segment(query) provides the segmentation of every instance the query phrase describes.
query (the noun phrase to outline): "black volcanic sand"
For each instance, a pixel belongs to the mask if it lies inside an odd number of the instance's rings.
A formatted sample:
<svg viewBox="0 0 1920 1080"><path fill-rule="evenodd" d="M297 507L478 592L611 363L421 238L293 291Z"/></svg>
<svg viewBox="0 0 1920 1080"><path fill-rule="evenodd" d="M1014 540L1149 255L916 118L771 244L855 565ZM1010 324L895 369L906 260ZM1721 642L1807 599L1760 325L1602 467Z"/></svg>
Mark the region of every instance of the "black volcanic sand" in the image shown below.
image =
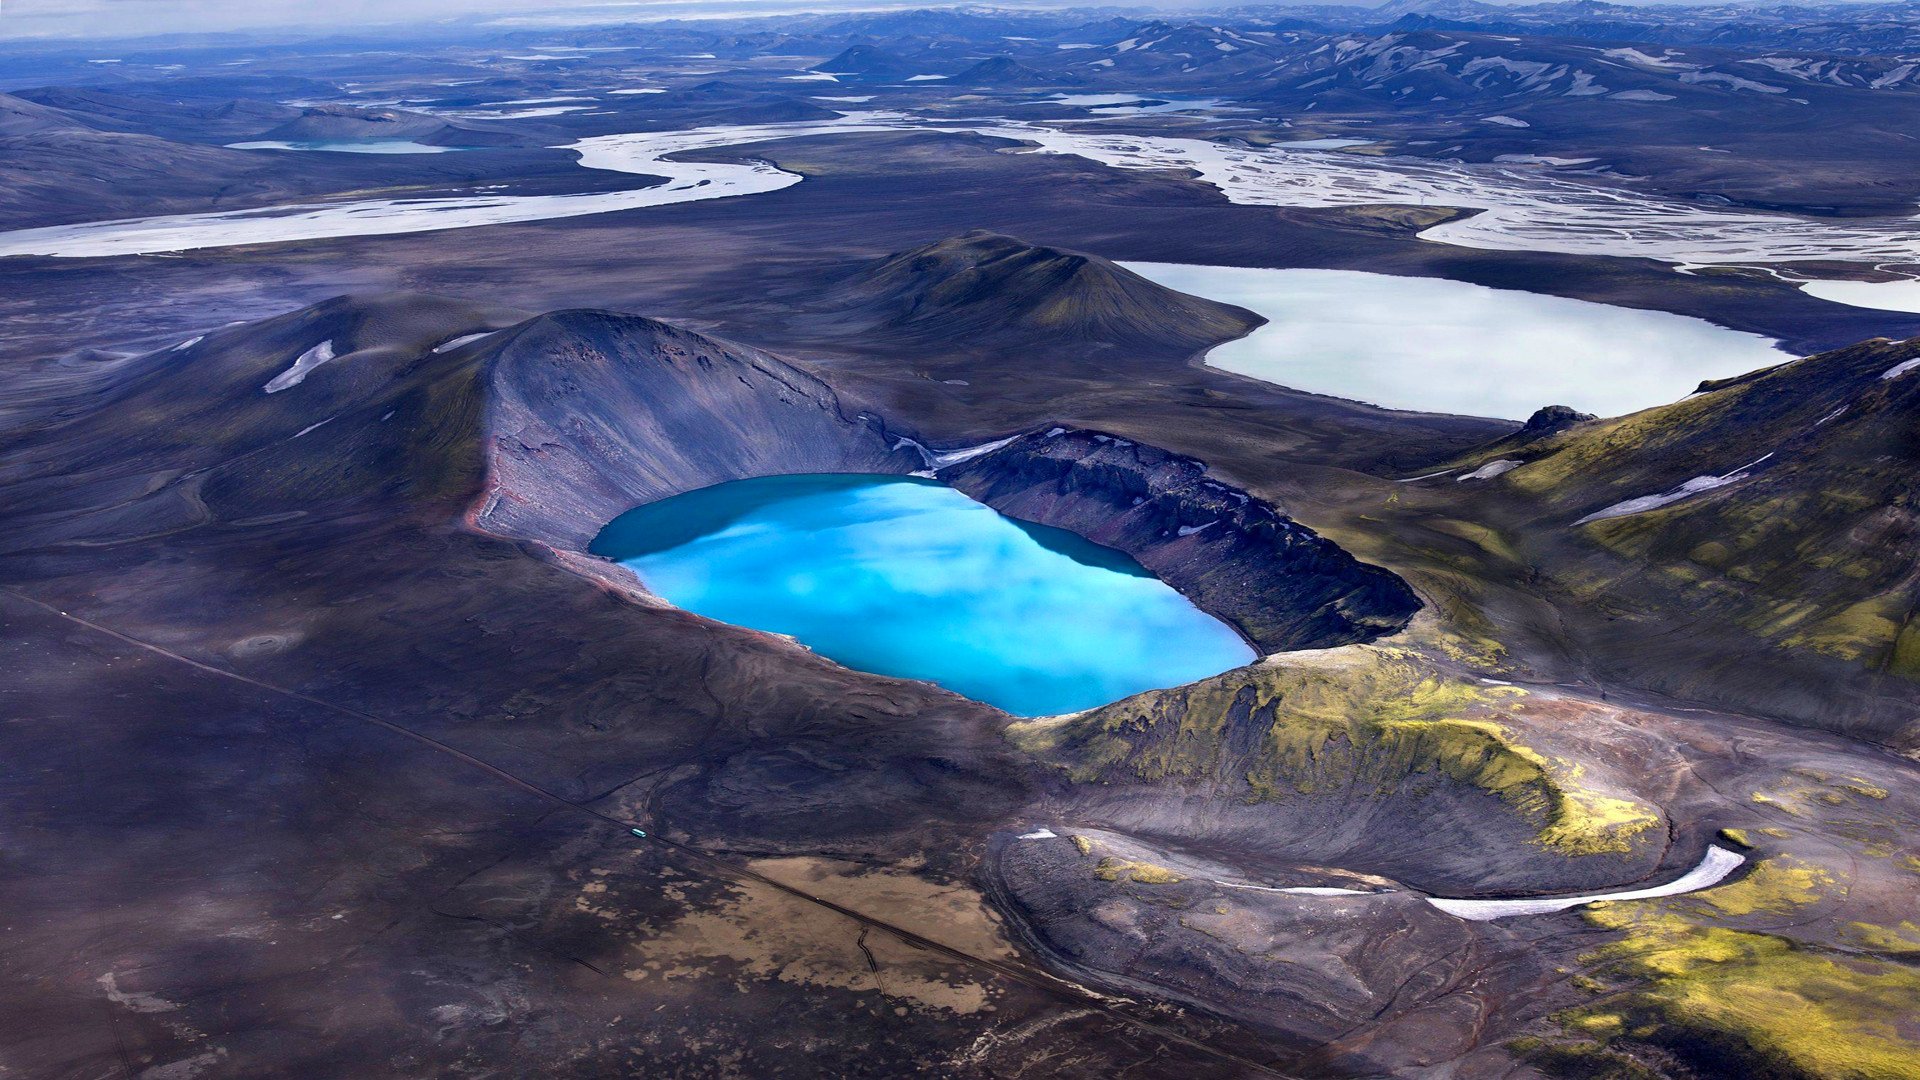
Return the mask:
<svg viewBox="0 0 1920 1080"><path fill-rule="evenodd" d="M220 1072L456 1071L486 1063L589 1076L620 1069L697 1072L729 1059L750 1075L1110 1075L1129 1063L1142 1075L1364 1074L1449 1061L1465 1076L1502 1075L1514 1064L1498 1044L1580 997L1559 979L1592 930L1575 914L1496 924L1457 924L1398 890L1358 913L1340 942L1308 942L1324 912L1204 884L1211 877L1339 885L1395 879L1458 894L1542 891L1669 878L1695 862L1715 827L1794 822L1767 856L1855 862L1810 941L1852 921L1884 925L1902 912L1901 869L1855 836L1911 828L1910 766L1859 749L1729 718L1713 725L1542 688L1505 723L1611 792L1658 808L1665 822L1621 858L1572 856L1535 845L1516 809L1450 779L1409 774L1429 800L1370 799L1365 817L1344 812L1359 790L1308 795L1249 810L1229 786L1083 786L1002 738L1003 715L929 686L848 672L780 639L675 612L581 548L600 522L632 502L754 471L914 467L870 412L786 360L649 321L584 311L542 317L406 294L330 302L140 360L27 368L4 476L7 690L14 857L33 870L8 877L8 909L33 930L10 947L10 997L37 1018L3 1052L31 1073L199 1061ZM1103 875L1062 840L1012 840L1035 825L1098 833L1103 850L1178 870L1189 884L1168 887ZM1782 760L1898 795L1881 801L1802 799ZM258 388L321 337L340 357L274 396ZM970 483L1031 482L1013 446L969 469ZM1794 801L1788 816L1745 796L1757 788ZM438 343L499 327L496 336L439 354ZM1262 927L1292 924L1299 950ZM1050 971L1131 1000L1095 997ZM1439 423L1378 413L1382 426Z"/></svg>
<svg viewBox="0 0 1920 1080"><path fill-rule="evenodd" d="M1755 860L1813 862L1847 878L1804 906L1712 917L1825 950L1846 945L1844 927L1911 918L1911 873L1898 862L1918 820L1912 764L1868 747L1592 684L1582 649L1608 647L1621 668L1647 640L1582 641L1516 565L1489 565L1453 489L1390 482L1511 432L1509 423L1379 411L1203 370L1185 343L1071 340L1038 332L976 346L848 314L844 290L875 258L980 227L1117 258L1434 273L1702 315L1809 347L1920 328L1920 320L1819 304L1775 283L1679 277L1653 264L1449 250L1339 214L1232 207L1202 185L1001 150L992 140L916 135L773 144L765 152L812 177L774 195L550 223L141 259L0 262L6 347L0 558L6 819L7 1007L19 1017L0 1058L27 1075L74 1075L191 1062L213 1074L509 1071L970 1076L1356 1074L1441 1065L1463 1078L1513 1075L1508 1040L1587 998L1584 955L1614 938L1576 913L1493 924L1458 924L1399 888L1338 929L1297 900L1232 897L1201 879L1220 876L1524 893L1676 876L1723 826L1754 830ZM1238 777L1091 788L1002 738L1005 716L932 687L846 672L785 641L676 612L580 549L597 526L632 503L739 474L912 466L885 435L956 446L1058 423L1095 427L1184 455L1411 584L1427 606L1404 635L1437 680L1524 667L1533 694L1513 730L1661 815L1631 853L1596 863L1531 845L1510 806L1447 775L1436 797L1489 824L1472 843L1391 799L1364 821L1369 843L1403 841L1399 862L1293 842L1339 815L1318 797L1276 801L1262 841L1212 830ZM1180 872L1170 887L1101 874L1064 840L1014 841L1033 826L1097 835L1113 852ZM817 371L668 325L589 312L522 321L530 310L586 306L640 311L806 359ZM321 337L341 342L341 358L272 397L258 387ZM80 349L159 349L233 319L271 316L177 355L128 361ZM512 305L491 307L387 295L282 315L330 294L399 286ZM436 343L506 326L513 332L441 355ZM1514 845L1475 876L1485 835ZM1497 633L1512 655L1476 653Z"/></svg>
<svg viewBox="0 0 1920 1080"><path fill-rule="evenodd" d="M886 1075L927 1068L949 1075L1109 1076L1133 1066L1203 1077L1243 1076L1242 1070L1062 995L1045 975L1012 961L1008 973L946 956L707 862L639 841L617 825L515 787L434 749L302 698L198 670L0 596L7 683L9 871L0 887L9 919L8 962L0 981L12 1022L0 1050L10 1067L41 1076L134 1072L185 1061L200 1075L442 1075L509 1066L557 1076L704 1074L721 1061L747 1075ZM965 889L928 883L944 874L877 863L760 859L752 865L907 923L964 948L995 940L994 920Z"/></svg>

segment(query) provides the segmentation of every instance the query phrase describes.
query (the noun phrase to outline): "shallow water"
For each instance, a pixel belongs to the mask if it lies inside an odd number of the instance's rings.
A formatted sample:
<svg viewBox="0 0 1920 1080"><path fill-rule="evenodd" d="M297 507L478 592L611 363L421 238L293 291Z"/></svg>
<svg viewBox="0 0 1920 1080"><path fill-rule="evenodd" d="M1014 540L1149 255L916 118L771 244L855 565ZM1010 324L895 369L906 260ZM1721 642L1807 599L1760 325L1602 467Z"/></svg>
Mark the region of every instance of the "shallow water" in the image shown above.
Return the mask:
<svg viewBox="0 0 1920 1080"><path fill-rule="evenodd" d="M770 192L802 181L764 162L692 162L668 160L669 155L817 135L922 130L977 133L1030 142L1038 152L1079 156L1121 169L1191 171L1235 204L1312 207L1390 204L1459 206L1482 212L1424 230L1421 239L1471 248L1650 258L1685 265L1764 264L1810 260L1910 262L1920 258L1920 237L1911 218L1820 220L1710 208L1667 200L1581 177L1557 176L1528 166L1467 164L1398 157L1358 157L1331 149L1336 140L1254 147L1198 139L1126 134L1004 119L936 120L889 112L850 113L837 120L595 136L572 144L584 167L666 177L669 182L649 189L565 195L379 200L75 223L0 233L0 254L93 257L353 236L394 234L562 218Z"/></svg>
<svg viewBox="0 0 1920 1080"><path fill-rule="evenodd" d="M1832 280L1807 282L1799 286L1803 292L1820 299L1855 307L1907 313L1920 313L1920 281L1906 280L1874 282Z"/></svg>
<svg viewBox="0 0 1920 1080"><path fill-rule="evenodd" d="M1270 320L1250 335L1209 351L1206 364L1284 386L1404 409L1523 419L1542 405L1562 404L1603 416L1619 415L1685 397L1703 380L1732 376L1792 359L1769 339L1688 317L1451 281L1350 271L1127 263L1125 267L1170 288L1247 308Z"/></svg>
<svg viewBox="0 0 1920 1080"><path fill-rule="evenodd" d="M1211 617L1125 555L1062 530L1015 521L934 480L872 475L800 475L743 480L694 491L631 510L604 528L591 550L632 568L651 590L687 610L721 621L792 636L822 655L860 671L930 681L1019 716L1050 715L1098 706L1143 690L1189 682L1251 661L1255 654L1230 627Z"/></svg>

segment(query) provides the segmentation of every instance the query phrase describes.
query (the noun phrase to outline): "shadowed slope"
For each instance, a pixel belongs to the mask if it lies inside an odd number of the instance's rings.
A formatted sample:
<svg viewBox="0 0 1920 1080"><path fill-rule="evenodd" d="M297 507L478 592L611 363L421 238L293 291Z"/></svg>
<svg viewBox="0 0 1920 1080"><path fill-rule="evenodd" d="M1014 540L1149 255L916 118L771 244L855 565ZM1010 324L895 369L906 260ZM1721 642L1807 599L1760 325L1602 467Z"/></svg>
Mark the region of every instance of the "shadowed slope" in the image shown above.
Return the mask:
<svg viewBox="0 0 1920 1080"><path fill-rule="evenodd" d="M1063 528L1124 551L1217 616L1232 624L1263 653L1373 640L1400 631L1422 604L1405 583L1388 571L1363 563L1267 504L1207 476L1203 462L1102 433L1057 427L1029 435L940 471L943 480L1008 515Z"/></svg>

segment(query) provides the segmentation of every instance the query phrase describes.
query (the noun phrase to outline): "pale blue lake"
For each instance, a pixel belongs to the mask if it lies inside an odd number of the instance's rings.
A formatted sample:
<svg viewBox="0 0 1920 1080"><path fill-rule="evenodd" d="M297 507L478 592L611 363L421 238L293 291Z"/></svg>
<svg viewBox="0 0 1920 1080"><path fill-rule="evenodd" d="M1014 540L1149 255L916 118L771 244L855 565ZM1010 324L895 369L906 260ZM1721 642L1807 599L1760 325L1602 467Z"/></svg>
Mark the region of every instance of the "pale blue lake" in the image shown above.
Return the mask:
<svg viewBox="0 0 1920 1080"><path fill-rule="evenodd" d="M1020 716L1050 715L1095 707L1146 689L1178 685L1248 663L1256 655L1231 627L1205 613L1125 554L1059 529L1015 521L934 480L876 475L799 475L742 480L697 490L634 509L607 525L590 549L633 569L652 591L682 608L724 622L792 636L826 658L862 671L928 681Z"/></svg>
<svg viewBox="0 0 1920 1080"><path fill-rule="evenodd" d="M1208 366L1305 391L1348 398L1394 408L1522 420L1543 405L1561 404L1609 418L1685 398L1704 380L1725 378L1791 361L1773 340L1686 316L1448 280L1340 270L1252 268L1128 262L1126 268L1169 288L1247 308L1270 320L1247 336L1215 347L1204 358Z"/></svg>

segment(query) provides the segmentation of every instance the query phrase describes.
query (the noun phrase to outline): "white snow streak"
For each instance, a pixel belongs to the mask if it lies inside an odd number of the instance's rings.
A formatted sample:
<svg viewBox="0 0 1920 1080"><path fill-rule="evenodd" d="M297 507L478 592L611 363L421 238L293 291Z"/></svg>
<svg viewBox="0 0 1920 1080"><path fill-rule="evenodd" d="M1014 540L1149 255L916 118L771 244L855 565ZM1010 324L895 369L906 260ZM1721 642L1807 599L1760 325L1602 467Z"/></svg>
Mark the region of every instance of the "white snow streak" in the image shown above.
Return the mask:
<svg viewBox="0 0 1920 1080"><path fill-rule="evenodd" d="M1693 870L1665 885L1641 889L1559 898L1491 900L1463 900L1429 898L1429 904L1465 920L1484 921L1510 916L1551 913L1599 901L1647 899L1698 891L1716 885L1746 861L1744 856L1717 846L1710 846L1703 860Z"/></svg>
<svg viewBox="0 0 1920 1080"><path fill-rule="evenodd" d="M1495 478L1523 464L1520 459L1499 459L1485 464L1471 472L1457 478L1457 482Z"/></svg>
<svg viewBox="0 0 1920 1080"><path fill-rule="evenodd" d="M333 341L327 340L309 348L301 354L289 368L266 383L263 388L265 393L272 394L301 383L313 369L335 358Z"/></svg>
<svg viewBox="0 0 1920 1080"><path fill-rule="evenodd" d="M1771 458L1774 454L1770 452L1729 473L1716 476L1697 476L1663 493L1634 498L1617 503L1585 516L1574 522L1576 526L1590 522L1641 513L1680 501L1702 492L1720 488L1747 478L1749 471Z"/></svg>
<svg viewBox="0 0 1920 1080"><path fill-rule="evenodd" d="M498 331L482 331L453 338L434 347L431 352L438 354L449 352L468 344L490 336Z"/></svg>

